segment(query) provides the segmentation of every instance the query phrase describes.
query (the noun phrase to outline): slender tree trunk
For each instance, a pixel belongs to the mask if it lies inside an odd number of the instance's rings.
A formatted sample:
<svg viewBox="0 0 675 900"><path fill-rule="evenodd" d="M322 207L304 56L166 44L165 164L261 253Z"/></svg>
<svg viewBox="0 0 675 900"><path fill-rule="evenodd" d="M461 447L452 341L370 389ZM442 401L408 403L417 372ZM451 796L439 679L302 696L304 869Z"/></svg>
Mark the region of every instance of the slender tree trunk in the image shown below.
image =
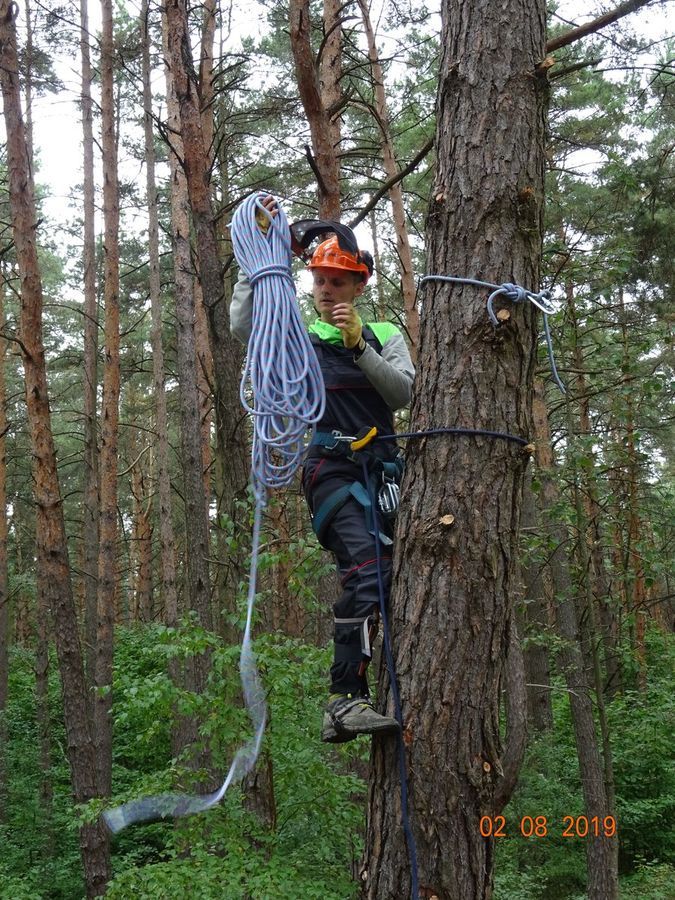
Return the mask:
<svg viewBox="0 0 675 900"><path fill-rule="evenodd" d="M395 234L401 284L408 336L410 340L412 359L416 362L419 340L419 315L413 271L412 255L406 222L406 216L401 183L399 180L389 191ZM383 167L388 179L394 177L400 169L396 159L384 83L384 74L381 66L368 6L366 0L358 0L366 35L374 89L376 118L380 133Z"/></svg>
<svg viewBox="0 0 675 900"><path fill-rule="evenodd" d="M170 139L171 212L176 316L176 349L178 374L185 526L185 591L182 611L196 610L203 627L211 628L207 506L203 477L195 328L196 315L193 266L191 257L188 185L184 167L185 151L181 133L180 114L173 69L169 63L169 36L171 27L166 6L163 12L163 45L164 49L168 124ZM208 672L208 659L198 658L193 661L186 661L182 673L175 665L170 670L174 680L183 681L188 688L199 693L204 689ZM193 718L178 717L173 736L174 753L194 744L197 737L197 723Z"/></svg>
<svg viewBox="0 0 675 900"><path fill-rule="evenodd" d="M618 649L618 631L602 546L602 517L596 475L596 455L592 447L592 433L590 407L585 370L585 359L579 333L579 325L574 295L574 285L567 279L565 285L570 334L573 344L574 367L577 373L576 386L579 408L579 431L586 443L583 453L590 458L591 465L584 468L579 477L583 477L583 511L588 523L586 537L589 560L589 576L594 600L600 619L606 674L604 692L610 698L621 686L620 659Z"/></svg>
<svg viewBox="0 0 675 900"><path fill-rule="evenodd" d="M213 49L216 28L217 8L216 0L205 0L202 13L202 22L201 45L199 65L199 78L203 139L205 148L210 161L213 162L215 153L214 140L214 96L215 98L213 64L214 60Z"/></svg>
<svg viewBox="0 0 675 900"><path fill-rule="evenodd" d="M584 813L589 818L616 815L604 784L606 772L596 733L591 690L581 649L577 615L573 599L575 589L570 576L566 547L568 542L566 532L558 523L553 512L560 499L555 466L551 447L549 426L543 396L543 386L538 382L535 397L534 413L536 444L536 460L542 486L541 493L542 517L546 519L556 547L550 559L550 576L555 598L556 620L559 634L563 642L558 654L558 663L568 689L584 802ZM618 843L616 837L612 838L589 836L586 843L588 878L587 891L589 900L614 900L618 895Z"/></svg>
<svg viewBox="0 0 675 900"><path fill-rule="evenodd" d="M549 656L548 649L543 636L548 627L548 619L545 587L540 566L530 561L523 569L523 577L525 588L525 601L523 613L523 621L525 629L523 636L528 638L528 645L524 653L524 660L527 682L527 698L528 720L535 731L547 731L553 728L553 715L551 698ZM531 471L527 472L523 497L522 530L534 535L539 529L535 500L532 490L532 482Z"/></svg>
<svg viewBox="0 0 675 900"><path fill-rule="evenodd" d="M317 180L318 192L318 217L340 221L340 172L337 148L334 142L334 127L331 120L331 113L326 100L322 95L318 66L311 47L311 25L309 0L289 0L290 40L300 98L309 124L313 153L307 148L308 157ZM329 52L328 47L329 39L323 52ZM324 63L323 72L328 67Z"/></svg>
<svg viewBox="0 0 675 900"><path fill-rule="evenodd" d="M645 647L646 599L645 575L641 549L641 543L643 539L643 525L639 509L638 488L640 481L640 465L638 459L635 423L635 412L631 389L624 393L625 404L623 425L625 432L625 476L627 484L628 510L628 547L629 573L626 593L630 604L629 613L633 618L634 649L638 666L637 684L640 690L645 692L647 685L646 651ZM629 380L633 360L631 354L627 315L622 290L620 296L623 360L624 381Z"/></svg>
<svg viewBox="0 0 675 900"><path fill-rule="evenodd" d="M7 493L6 489L7 475L6 446L5 436L8 430L6 406L5 365L6 361L7 343L4 337L0 337L0 825L6 820L7 781L7 772L5 764L8 730L6 724L5 714L8 698L10 620L9 615L7 542L8 534ZM4 300L5 290L4 272L0 266L0 332L5 328Z"/></svg>
<svg viewBox="0 0 675 900"><path fill-rule="evenodd" d="M68 560L67 543L51 424L42 333L42 286L36 246L36 215L33 185L20 106L14 10L5 0L0 1L0 68L7 138L9 188L14 240L21 283L21 307L20 334L26 386L26 399L33 460L33 487L36 501L37 559L38 579L44 587L47 604L52 613L63 692L67 744L75 802L82 803L96 796L96 762L88 715L87 690ZM80 828L80 843L88 897L98 896L104 891L109 875L108 845L101 825L93 824Z"/></svg>
<svg viewBox="0 0 675 900"><path fill-rule="evenodd" d="M189 607L197 612L202 626L211 628L208 525L206 513L207 508L202 471L202 449L199 407L198 381L196 368L195 307L190 250L189 211L189 179L182 173L187 171L190 148L186 146L182 123L176 71L178 66L183 90L190 91L190 83L181 54L183 45L180 40L182 34L185 38L185 47L189 48L185 23L181 19L181 13L185 14L185 8L179 9L180 0L170 0L166 7L165 32L167 71L167 100L173 152L171 156L172 182L172 213L174 248L174 269L176 278L177 349L181 416L181 443L185 490L185 505L187 544L187 576ZM217 292L220 277L214 236L211 249L211 259L203 266L212 291ZM208 198L208 186L205 182L201 188ZM193 127L201 137L199 122ZM172 47L178 39L180 45ZM202 231L209 230L202 224ZM204 178L206 168L201 171Z"/></svg>
<svg viewBox="0 0 675 900"><path fill-rule="evenodd" d="M38 585L37 596L35 673L36 681L36 716L38 733L40 770L39 801L42 819L41 830L43 840L42 855L46 861L53 857L54 842L53 823L53 797L51 763L51 728L49 708L49 646L48 619L49 611L46 595L42 585Z"/></svg>
<svg viewBox="0 0 675 900"><path fill-rule="evenodd" d="M477 823L506 800L500 787L504 758L499 729L500 694L512 629L514 600L519 590L517 565L522 484L527 455L511 442L447 437L417 443L409 456L397 529L391 623L396 668L399 673L408 761L412 822L417 844L420 893L441 900L491 897L495 842L482 838ZM546 3L444 0L437 116L437 173L427 225L428 273L459 274L495 281L511 280L536 289L539 281L544 179L544 133L548 85L534 73L545 44ZM496 334L485 313L485 295L476 289L430 284L426 291L420 328L420 361L412 410L412 429L460 425L527 436L531 433L531 396L535 354L535 311L522 305L506 308L507 321ZM375 743L369 795L366 895L370 900L409 897L411 880L400 815L394 743Z"/></svg>
<svg viewBox="0 0 675 900"><path fill-rule="evenodd" d="M376 216L374 208L369 214L370 229L373 245L373 253L374 267L376 272L381 272L381 260ZM377 317L379 321L386 321L388 317L384 291L383 279L379 276L376 283L377 295Z"/></svg>
<svg viewBox="0 0 675 900"><path fill-rule="evenodd" d="M83 213L84 217L83 242L84 338L83 408L84 428L83 542L83 575L84 585L86 669L89 683L94 684L97 617L99 532L99 488L97 424L98 346L98 304L96 282L95 206L93 114L91 87L93 76L91 70L87 0L80 0L80 35L83 147Z"/></svg>
<svg viewBox="0 0 675 900"><path fill-rule="evenodd" d="M162 338L162 309L160 289L158 220L158 198L155 174L155 153L153 133L152 102L150 79L150 40L148 23L149 7L148 0L143 0L141 12L141 28L143 52L143 81L147 202L148 208L148 234L149 284L152 322L151 335L153 362L153 386L155 413L156 455L158 475L158 499L161 577L161 595L167 621L174 626L177 621L177 596L169 462L168 420L165 380L164 348Z"/></svg>
<svg viewBox="0 0 675 900"><path fill-rule="evenodd" d="M113 631L115 620L117 533L117 490L120 375L119 299L119 197L115 124L113 21L112 0L101 0L103 30L101 46L103 195L104 199L104 254L105 358L101 423L100 544L99 551L98 614L96 651L96 693L94 706L97 755L97 770L100 794L105 797L110 796L112 788L112 716Z"/></svg>
<svg viewBox="0 0 675 900"><path fill-rule="evenodd" d="M239 380L243 356L241 347L232 337L229 327L229 313L225 300L223 271L219 255L209 187L209 160L204 141L199 100L193 72L189 71L190 50L185 0L169 0L166 7L168 62L171 71L177 104L183 150L182 159L186 177L190 207L195 234L200 282L209 324L209 335L214 369L216 427L219 445L227 448L229 463L227 471L225 511L235 515L235 499L243 493L248 480L249 465L246 440L242 429L237 427L239 419ZM190 535L197 551L208 557L208 536L195 533ZM204 606L204 614L210 622L210 609Z"/></svg>

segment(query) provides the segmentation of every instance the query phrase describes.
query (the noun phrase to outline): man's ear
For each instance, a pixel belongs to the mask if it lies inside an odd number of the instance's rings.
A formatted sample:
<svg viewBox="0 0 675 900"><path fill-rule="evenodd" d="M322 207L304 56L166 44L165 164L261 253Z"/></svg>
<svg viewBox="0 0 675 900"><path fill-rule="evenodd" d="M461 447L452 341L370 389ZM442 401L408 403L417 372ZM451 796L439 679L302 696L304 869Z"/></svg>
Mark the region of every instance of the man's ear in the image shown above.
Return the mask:
<svg viewBox="0 0 675 900"><path fill-rule="evenodd" d="M355 299L363 294L366 286L365 282L361 279L355 286L355 290L354 297Z"/></svg>

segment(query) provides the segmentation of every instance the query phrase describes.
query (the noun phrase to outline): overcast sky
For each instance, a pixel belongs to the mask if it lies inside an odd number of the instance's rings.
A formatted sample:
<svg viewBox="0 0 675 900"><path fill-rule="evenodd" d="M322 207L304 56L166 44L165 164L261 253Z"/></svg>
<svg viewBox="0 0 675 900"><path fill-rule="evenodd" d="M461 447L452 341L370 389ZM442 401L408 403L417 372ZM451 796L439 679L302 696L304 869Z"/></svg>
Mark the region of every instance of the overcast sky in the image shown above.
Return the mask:
<svg viewBox="0 0 675 900"><path fill-rule="evenodd" d="M65 88L61 92L36 101L34 107L35 142L39 158L38 180L48 193L44 211L55 224L73 215L66 209L69 193L82 179L81 126L76 102L80 92L79 53L76 58L62 58L55 61L55 68ZM672 2L665 6L659 3L633 14L623 21L642 35L649 36L655 40L664 40L672 31L667 27L666 10L672 11ZM262 7L244 0L234 0L232 22L244 22L243 27L234 29L226 48L231 51L239 47L242 33L259 34L265 29L265 12ZM590 3L581 3L577 0L564 0L559 6L559 14L565 19L578 24L593 18L603 10L610 8L615 4L602 4L595 0ZM138 178L144 185L145 173L137 163L122 160L124 178ZM100 4L94 1L90 6L90 30L95 33L100 27ZM68 16L79 25L79 4L70 1ZM21 12L18 22L20 41L25 23L24 0L20 0ZM157 92L161 92L163 85L163 73L157 72L154 79ZM126 3L130 15L137 16L140 6L133 2Z"/></svg>

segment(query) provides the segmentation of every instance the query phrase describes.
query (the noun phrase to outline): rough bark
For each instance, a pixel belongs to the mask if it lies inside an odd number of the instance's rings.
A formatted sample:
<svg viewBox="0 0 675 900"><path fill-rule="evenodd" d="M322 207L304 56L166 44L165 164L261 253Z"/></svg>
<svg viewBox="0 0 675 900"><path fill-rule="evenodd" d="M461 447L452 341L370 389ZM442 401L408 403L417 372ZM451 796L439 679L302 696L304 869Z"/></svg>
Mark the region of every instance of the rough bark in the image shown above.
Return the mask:
<svg viewBox="0 0 675 900"><path fill-rule="evenodd" d="M42 330L42 286L36 246L36 214L33 185L20 106L14 7L3 0L0 4L0 68L7 139L10 204L14 239L21 285L20 339L25 378L27 411L33 460L33 485L36 508L36 550L38 579L44 587L46 603L51 612L63 691L65 725L73 793L76 802L85 802L96 796L96 764L88 714L87 690L67 552L67 543L51 425ZM88 898L101 895L109 876L108 843L100 825L87 825L80 828L80 844Z"/></svg>
<svg viewBox="0 0 675 900"><path fill-rule="evenodd" d="M201 115L195 75L191 65L185 0L170 0L166 8L168 62L175 92L183 151L182 160L186 178L191 215L195 236L200 284L209 324L209 337L214 369L216 427L219 445L227 448L229 463L225 485L227 496L224 501L225 511L234 515L234 500L244 492L247 483L249 466L246 440L242 429L238 428L239 382L243 352L241 345L230 334L229 313L225 299L223 269L219 256L216 231L210 196L209 177L210 165L202 131ZM196 550L208 558L208 535L190 534ZM210 610L203 613L210 619Z"/></svg>
<svg viewBox="0 0 675 900"><path fill-rule="evenodd" d="M416 362L419 339L419 313L416 300L416 287L414 279L411 248L408 234L401 182L397 181L389 190L389 195L396 240L396 245L401 281L401 291L404 307L407 333L410 341L411 356ZM366 35L374 91L376 120L379 127L383 167L388 179L393 178L399 170L394 148L384 82L384 75L380 61L368 6L365 0L358 0Z"/></svg>
<svg viewBox="0 0 675 900"><path fill-rule="evenodd" d="M536 461L541 483L541 514L555 542L555 549L550 559L550 576L555 606L557 630L564 643L558 653L558 665L565 679L568 690L584 801L584 814L590 819L594 816L603 817L616 814L605 789L605 771L596 732L591 690L581 649L578 620L573 598L575 589L571 579L566 548L568 543L566 531L549 511L555 508L559 501L559 492L542 387L538 384L534 412L536 443ZM589 836L586 842L587 868L588 872L587 891L589 900L613 900L618 896L617 839Z"/></svg>
<svg viewBox="0 0 675 900"><path fill-rule="evenodd" d="M152 100L150 80L150 40L148 24L148 0L144 0L141 11L141 27L143 50L143 61L144 132L146 163L146 183L148 214L148 240L149 286L152 318L151 339L153 362L153 386L155 417L158 511L160 548L161 598L167 621L174 626L177 621L177 594L169 464L168 422L165 377L164 350L162 336L162 306L160 290L158 216L158 197L155 173L156 162L153 133Z"/></svg>
<svg viewBox="0 0 675 900"><path fill-rule="evenodd" d="M334 137L335 133L326 99L322 95L319 70L311 45L310 0L289 0L290 39L299 94L309 124L313 153L307 148L308 157L317 178L318 196L318 217L340 221L340 169ZM324 64L323 71L325 76L328 64ZM325 45L327 51L331 38Z"/></svg>
<svg viewBox="0 0 675 900"><path fill-rule="evenodd" d="M90 684L94 683L97 612L99 534L99 506L97 420L98 348L98 304L96 288L95 201L94 172L93 106L91 92L92 74L90 56L88 12L87 0L80 0L80 40L83 144L83 264L84 320L83 424L84 428L83 517L83 586L85 613L84 633L87 677Z"/></svg>
<svg viewBox="0 0 675 900"><path fill-rule="evenodd" d="M117 565L117 483L120 379L119 292L119 197L115 124L113 21L111 0L101 0L102 20L101 63L101 110L103 178L104 252L104 320L105 348L101 421L100 480L100 515L97 620L94 715L99 791L102 796L110 796L112 788L112 698L113 646Z"/></svg>
<svg viewBox="0 0 675 900"><path fill-rule="evenodd" d="M519 590L517 564L522 483L527 457L521 448L504 440L435 438L417 443L409 452L396 540L391 625L404 717L412 822L417 844L420 892L442 899L491 897L495 844L479 836L480 817L494 813L504 761L499 732L499 700L510 639L514 600ZM518 0L496 5L488 0L467 4L447 0L442 5L442 30L436 142L437 172L427 224L428 271L539 286L544 176L544 130L548 86L533 72L544 48L546 5ZM509 319L496 333L485 314L485 295L475 289L430 285L425 294L420 325L420 357L410 425L415 429L460 425L530 436L531 393L535 354L535 314L522 304L508 309ZM379 900L409 896L411 881L400 816L394 745L375 743L370 786L366 897Z"/></svg>
<svg viewBox="0 0 675 900"><path fill-rule="evenodd" d="M217 6L216 0L205 0L202 9L202 23L201 44L199 66L199 89L201 104L202 125L204 145L210 161L214 160L214 99L215 95L213 66L214 60L213 47L216 28Z"/></svg>
<svg viewBox="0 0 675 900"><path fill-rule="evenodd" d="M211 628L207 508L202 471L202 447L199 414L199 396L196 363L195 322L195 302L190 245L189 210L190 206L188 168L195 168L187 161L190 150L186 145L180 106L179 82L184 92L190 93L190 82L181 58L181 44L176 48L175 43L181 34L185 35L184 8L172 0L166 7L165 34L167 69L167 103L172 149L170 156L171 174L172 218L177 328L177 355L181 428L181 453L183 469L186 533L189 537L186 545L188 608L196 610L203 627ZM214 237L209 258L202 271L202 279L206 278L213 292L219 291L219 266L212 258L216 254ZM202 172L201 200L205 191L208 200L208 188L205 168ZM198 122L191 121L190 135L195 141L195 130L201 140ZM208 229L203 222L201 227L209 241Z"/></svg>

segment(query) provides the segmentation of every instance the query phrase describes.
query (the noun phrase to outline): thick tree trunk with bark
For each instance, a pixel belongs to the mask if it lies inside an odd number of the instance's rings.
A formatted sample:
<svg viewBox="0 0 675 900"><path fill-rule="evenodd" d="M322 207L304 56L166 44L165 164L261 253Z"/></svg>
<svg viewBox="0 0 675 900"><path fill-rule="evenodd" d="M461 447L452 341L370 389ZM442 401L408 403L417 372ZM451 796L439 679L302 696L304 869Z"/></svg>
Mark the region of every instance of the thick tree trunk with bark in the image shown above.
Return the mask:
<svg viewBox="0 0 675 900"><path fill-rule="evenodd" d="M99 789L102 796L110 796L112 787L112 698L113 638L117 567L117 489L120 371L119 303L119 197L115 124L113 21L112 0L101 0L102 16L101 67L101 108L104 220L104 254L105 356L101 421L100 480L100 531L98 585L98 606L95 679L97 690L94 702L94 713Z"/></svg>
<svg viewBox="0 0 675 900"><path fill-rule="evenodd" d="M21 307L20 336L25 378L27 410L33 459L33 484L36 506L36 550L38 578L45 591L45 598L52 615L63 693L67 746L74 798L79 804L96 796L96 763L88 713L87 690L67 552L67 543L51 425L42 330L42 287L36 245L36 215L33 186L20 107L16 39L12 5L3 0L0 4L0 71L6 124L10 201L14 240L21 283ZM80 843L88 898L102 894L109 876L108 843L101 826L96 824L80 828Z"/></svg>
<svg viewBox="0 0 675 900"><path fill-rule="evenodd" d="M94 167L93 108L91 93L92 74L90 56L87 0L80 0L80 33L83 146L83 276L84 301L84 368L83 391L84 449L83 516L83 586L85 613L85 624L84 628L87 678L90 684L94 683L97 616L99 527L98 442L97 438L98 330L98 304L96 286L95 204Z"/></svg>
<svg viewBox="0 0 675 900"><path fill-rule="evenodd" d="M501 440L441 437L417 442L409 449L397 535L391 621L396 668L399 673L411 794L411 817L417 844L420 894L444 900L491 897L495 844L479 835L479 820L505 801L500 790L504 754L499 731L500 694L511 637L514 600L519 588L517 567L522 480L528 457L520 446ZM437 112L437 172L427 227L428 273L469 276L496 282L511 281L538 289L544 179L544 129L548 86L534 73L544 49L546 3L515 0L497 5L486 0L468 4L444 0ZM485 312L485 295L478 290L431 283L424 294L420 327L420 351L411 425L415 430L457 425L502 431L528 438L531 431L531 390L535 356L535 314L524 304L507 309L508 319L496 333ZM372 900L409 897L411 880L400 817L395 743L374 743L368 832L366 896Z"/></svg>
<svg viewBox="0 0 675 900"><path fill-rule="evenodd" d="M169 463L168 419L165 383L164 349L162 338L162 308L160 290L158 204L155 171L155 155L152 112L152 99L150 79L150 39L148 25L148 0L144 0L141 11L141 28L143 51L142 68L143 72L144 128L146 163L146 182L148 213L148 236L149 282L152 321L151 338L153 361L153 386L155 413L158 511L160 548L161 585L161 597L167 620L174 626L177 620L177 593Z"/></svg>
<svg viewBox="0 0 675 900"><path fill-rule="evenodd" d="M310 0L290 0L289 9L291 49L293 53L296 77L300 97L310 129L312 149L307 148L308 159L317 179L318 193L318 217L340 220L340 171L337 147L335 141L335 130L329 106L329 99L323 96L318 65L313 53L311 42ZM324 45L324 52L330 53L336 37L332 34ZM328 63L322 66L325 80Z"/></svg>

